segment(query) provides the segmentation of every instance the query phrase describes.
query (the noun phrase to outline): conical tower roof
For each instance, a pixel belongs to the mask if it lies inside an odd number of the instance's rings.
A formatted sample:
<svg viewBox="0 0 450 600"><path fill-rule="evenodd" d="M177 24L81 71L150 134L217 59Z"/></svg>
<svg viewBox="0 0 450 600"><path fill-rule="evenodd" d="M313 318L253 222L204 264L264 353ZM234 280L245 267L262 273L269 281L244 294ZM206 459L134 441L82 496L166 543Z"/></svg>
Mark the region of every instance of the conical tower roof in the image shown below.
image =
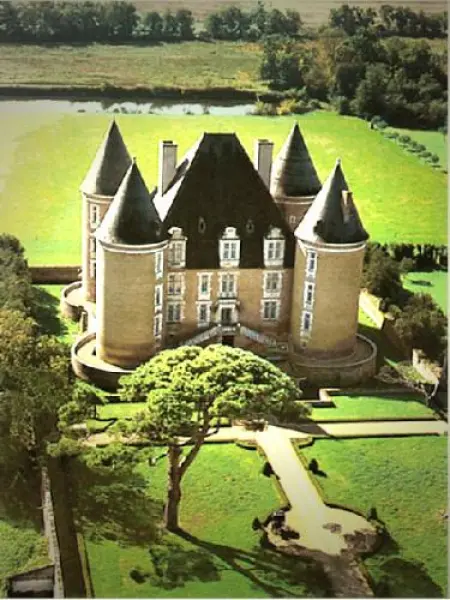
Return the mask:
<svg viewBox="0 0 450 600"><path fill-rule="evenodd" d="M81 191L87 194L95 194L107 196L114 196L125 174L131 163L131 159L115 120L113 120L110 126L90 168L81 186Z"/></svg>
<svg viewBox="0 0 450 600"><path fill-rule="evenodd" d="M274 162L271 188L271 192L274 197L287 196L296 197L313 196L317 194L321 187L320 181L302 135L297 122L295 124Z"/></svg>
<svg viewBox="0 0 450 600"><path fill-rule="evenodd" d="M357 243L367 239L368 235L363 226L350 194L342 194L349 191L349 187L344 177L339 158L333 170L297 228L294 235L301 240L318 243L343 244Z"/></svg>
<svg viewBox="0 0 450 600"><path fill-rule="evenodd" d="M150 194L134 159L125 176L96 234L97 239L108 243L130 245L143 245L157 243L161 240L161 222L154 205L153 200L157 189Z"/></svg>

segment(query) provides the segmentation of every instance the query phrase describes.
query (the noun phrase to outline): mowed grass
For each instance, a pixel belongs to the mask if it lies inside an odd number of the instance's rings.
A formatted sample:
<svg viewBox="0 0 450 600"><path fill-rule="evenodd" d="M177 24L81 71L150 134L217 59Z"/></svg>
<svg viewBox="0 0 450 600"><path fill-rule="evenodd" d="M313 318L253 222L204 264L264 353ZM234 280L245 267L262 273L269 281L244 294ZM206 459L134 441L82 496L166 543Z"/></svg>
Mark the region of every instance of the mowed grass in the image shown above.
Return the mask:
<svg viewBox="0 0 450 600"><path fill-rule="evenodd" d="M317 112L297 118L321 179L325 179L335 164L336 158L341 157L344 171L364 223L373 239L381 242L446 243L446 175L418 163L417 158L405 154L402 149L369 129L364 121L327 112ZM31 264L80 264L81 202L78 189L91 163L110 121L107 115L54 115L52 121L23 132L19 140L15 137L14 154L0 194L0 213L2 229L18 236L25 246ZM203 132L235 132L252 157L255 138L273 139L277 153L295 121L294 117L229 117L197 116L167 117L152 115L122 115L117 119L131 154L135 156L149 188L157 183L157 145L161 139L173 139L178 143L180 159ZM0 125L7 121L11 133L11 121L17 120L20 127L21 115L0 114ZM3 140L0 152L9 156L11 150L7 135Z"/></svg>
<svg viewBox="0 0 450 600"><path fill-rule="evenodd" d="M358 419L407 418L431 417L434 413L432 409L428 408L418 396L410 395L384 395L354 396L333 396L332 398L335 408L313 408L311 418L315 420L336 420L343 419L354 420Z"/></svg>
<svg viewBox="0 0 450 600"><path fill-rule="evenodd" d="M79 331L78 324L62 316L60 309L60 301L61 291L66 285L52 284L46 285L35 285L36 297L35 301L37 308L36 319L40 325L44 333L55 336L62 341L72 345Z"/></svg>
<svg viewBox="0 0 450 600"><path fill-rule="evenodd" d="M6 578L11 575L37 567L44 566L50 564L50 560L48 556L47 543L45 537L35 528L31 522L18 522L8 519L3 513L2 507L0 505L0 597L5 597L6 593Z"/></svg>
<svg viewBox="0 0 450 600"><path fill-rule="evenodd" d="M447 509L447 439L436 437L410 437L412 438L382 439L332 440L316 441L313 446L301 450L306 459L316 458L327 477L317 477L316 482L322 490L327 501L346 505L367 514L371 507L376 507L379 519L385 523L392 540L385 542L379 551L364 561L375 584L375 595L385 597L446 597L447 577L447 525L442 515Z"/></svg>
<svg viewBox="0 0 450 600"><path fill-rule="evenodd" d="M129 88L140 86L150 88L158 87L193 88L210 88L225 87L261 91L268 88L259 78L259 66L262 55L261 47L255 44L222 42L212 43L195 41L175 44L163 44L151 46L129 45L105 45L97 44L82 46L58 45L54 46L36 45L0 45L0 82L4 85L59 85L100 87L106 84Z"/></svg>
<svg viewBox="0 0 450 600"><path fill-rule="evenodd" d="M414 293L425 293L431 295L435 301L447 315L448 303L448 275L447 271L431 271L429 272L411 272L403 278L403 283L404 287Z"/></svg>
<svg viewBox="0 0 450 600"><path fill-rule="evenodd" d="M181 525L186 534L182 536L167 534L159 544L155 544L149 525L152 515L152 503L162 506L166 494L167 472L167 459L160 460L154 468L143 462L139 465L132 485L123 479L118 487L110 482L103 488L102 482L94 479L91 489L84 479L79 480L80 495L75 495L77 521L83 525L95 597L146 597L223 598L228 597L323 596L327 590L314 571L300 562L260 548L260 534L251 530L254 517L262 519L282 504L271 480L261 474L263 459L254 451L241 449L232 444L204 446L184 479L181 507ZM129 574L134 569L144 575L141 582L136 582ZM161 508L154 507L154 514L161 514ZM72 476L79 476L80 471L75 469ZM108 514L105 520L102 505Z"/></svg>
<svg viewBox="0 0 450 600"><path fill-rule="evenodd" d="M133 416L144 409L147 403L143 402L129 403L124 402L122 403L112 403L103 405L97 407L97 414L98 418L103 419L111 419L128 418Z"/></svg>
<svg viewBox="0 0 450 600"><path fill-rule="evenodd" d="M437 131L426 131L398 128L397 129L389 128L389 131L396 131L401 135L408 135L413 140L420 144L424 145L428 151L439 156L439 162L442 167L446 168L448 157L448 151L447 136L445 136L441 133Z"/></svg>

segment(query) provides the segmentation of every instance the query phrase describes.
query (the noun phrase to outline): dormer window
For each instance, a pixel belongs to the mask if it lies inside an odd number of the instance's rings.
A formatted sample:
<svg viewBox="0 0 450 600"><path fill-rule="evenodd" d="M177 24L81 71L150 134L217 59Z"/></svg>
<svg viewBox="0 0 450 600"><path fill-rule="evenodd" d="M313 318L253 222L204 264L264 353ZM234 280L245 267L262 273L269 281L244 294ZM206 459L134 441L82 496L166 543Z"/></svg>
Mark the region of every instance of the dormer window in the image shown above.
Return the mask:
<svg viewBox="0 0 450 600"><path fill-rule="evenodd" d="M268 235L264 238L264 262L266 267L283 266L285 247L285 240L280 228L271 228Z"/></svg>
<svg viewBox="0 0 450 600"><path fill-rule="evenodd" d="M237 235L236 228L232 227L227 227L219 243L220 245L220 267L235 267L239 266L240 256L240 240Z"/></svg>
<svg viewBox="0 0 450 600"><path fill-rule="evenodd" d="M169 267L178 268L184 268L186 261L186 239L183 235L182 229L173 227L169 232L173 236L169 244L168 253L168 259Z"/></svg>

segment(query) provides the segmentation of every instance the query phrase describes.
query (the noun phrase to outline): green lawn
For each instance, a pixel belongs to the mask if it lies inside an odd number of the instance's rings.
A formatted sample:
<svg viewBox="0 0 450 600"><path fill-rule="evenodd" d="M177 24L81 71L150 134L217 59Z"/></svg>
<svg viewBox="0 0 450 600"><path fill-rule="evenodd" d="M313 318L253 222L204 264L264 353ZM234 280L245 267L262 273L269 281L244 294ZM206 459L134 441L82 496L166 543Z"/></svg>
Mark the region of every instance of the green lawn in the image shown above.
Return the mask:
<svg viewBox="0 0 450 600"><path fill-rule="evenodd" d="M109 117L105 115L59 115L55 113L49 123L38 115L34 127L29 114L24 118L29 127L22 124L22 115L0 114L0 127L6 124L0 154L6 157L8 166L0 190L0 212L2 228L18 236L25 246L31 264L80 264L80 237L81 205L78 189L108 125ZM338 157L342 157L344 171L353 191L362 218L373 239L383 242L421 242L446 243L446 178L443 173L434 171L403 152L401 148L368 129L367 122L326 112L317 112L298 119L321 178L326 178ZM227 117L199 116L165 117L153 115L120 115L118 120L131 154L135 155L149 187L157 182L157 146L160 139L173 139L178 142L180 158L204 131L236 131L246 148L252 155L254 140L261 137L273 139L277 153L294 122L293 117ZM16 121L21 132L19 138L12 125Z"/></svg>
<svg viewBox="0 0 450 600"><path fill-rule="evenodd" d="M6 577L10 576L16 573L37 567L48 565L50 561L48 557L46 538L36 529L31 522L19 522L6 518L0 506L0 597L5 597L5 589Z"/></svg>
<svg viewBox="0 0 450 600"><path fill-rule="evenodd" d="M403 278L404 287L414 293L425 293L430 294L446 315L447 313L447 295L448 273L445 271L433 271L429 272L412 272Z"/></svg>
<svg viewBox="0 0 450 600"><path fill-rule="evenodd" d="M97 414L100 419L107 419L126 418L131 417L135 414L140 411L146 406L146 402L128 403L112 403L103 405L97 407Z"/></svg>
<svg viewBox="0 0 450 600"><path fill-rule="evenodd" d="M71 477L79 486L71 492L76 504L76 516L84 531L94 592L97 597L169 597L222 598L229 597L324 596L326 588L315 570L302 563L260 548L259 534L253 531L251 525L255 517L263 519L281 503L272 481L261 474L262 459L256 452L222 444L203 447L185 478L181 511L181 525L186 533L183 537L169 534L159 543L155 543L154 525L158 522L165 493L167 464L165 458L152 468L142 462L132 477L111 478L90 474L77 463ZM140 583L133 580L129 573L134 569L143 576Z"/></svg>
<svg viewBox="0 0 450 600"><path fill-rule="evenodd" d="M366 514L372 506L377 509L379 519L384 521L392 539L384 544L378 552L364 562L374 580L376 596L403 597L446 597L447 575L447 526L441 515L447 510L447 439L442 437L412 437L392 439L322 440L301 451L307 459L316 458L327 477L316 477L317 482L329 502L341 503L359 510ZM389 585L387 595L382 589L385 584Z"/></svg>
<svg viewBox="0 0 450 600"><path fill-rule="evenodd" d="M428 151L439 156L441 166L446 167L447 163L448 152L447 137L437 131L427 131L415 130L400 128L389 128L389 131L396 131L401 135L408 135L413 140L425 146Z"/></svg>
<svg viewBox="0 0 450 600"><path fill-rule="evenodd" d="M311 416L314 420L356 419L426 417L434 414L432 410L422 403L419 397L411 395L383 395L377 396L333 396L332 400L336 406L335 408L313 408Z"/></svg>
<svg viewBox="0 0 450 600"><path fill-rule="evenodd" d="M61 316L59 305L61 292L65 285L50 284L48 285L35 285L38 310L37 319L45 333L57 336L60 340L70 344L73 342L78 332L78 324Z"/></svg>
<svg viewBox="0 0 450 600"><path fill-rule="evenodd" d="M267 88L259 79L259 68L262 52L258 45L247 43L223 42L211 43L194 41L175 44L165 43L153 46L137 45L107 45L95 44L83 46L61 45L50 46L40 45L0 45L0 82L5 85L56 85L101 87L105 84L122 87L128 87L203 88L226 87L259 91L263 91Z"/></svg>

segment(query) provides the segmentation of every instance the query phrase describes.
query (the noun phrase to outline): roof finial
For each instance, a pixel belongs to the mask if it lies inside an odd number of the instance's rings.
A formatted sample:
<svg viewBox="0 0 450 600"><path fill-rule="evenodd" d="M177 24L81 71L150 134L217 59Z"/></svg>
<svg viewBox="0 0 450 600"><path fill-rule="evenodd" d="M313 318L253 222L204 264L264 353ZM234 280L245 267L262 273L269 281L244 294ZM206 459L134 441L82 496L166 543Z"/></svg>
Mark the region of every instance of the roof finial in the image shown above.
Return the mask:
<svg viewBox="0 0 450 600"><path fill-rule="evenodd" d="M341 159L339 156L336 160L336 166L340 166L341 164Z"/></svg>

